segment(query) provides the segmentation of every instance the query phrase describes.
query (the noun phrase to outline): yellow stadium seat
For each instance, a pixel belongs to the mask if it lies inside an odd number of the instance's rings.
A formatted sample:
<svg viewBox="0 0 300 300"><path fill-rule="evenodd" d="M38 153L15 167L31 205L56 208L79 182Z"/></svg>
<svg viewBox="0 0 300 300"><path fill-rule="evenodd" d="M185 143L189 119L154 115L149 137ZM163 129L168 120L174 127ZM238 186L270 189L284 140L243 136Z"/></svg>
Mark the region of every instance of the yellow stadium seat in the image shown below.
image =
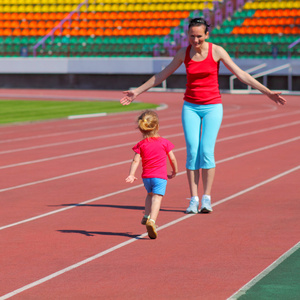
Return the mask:
<svg viewBox="0 0 300 300"><path fill-rule="evenodd" d="M146 3L145 3L141 5L143 6L142 7L141 11L149 11L150 7L150 4Z"/></svg>
<svg viewBox="0 0 300 300"><path fill-rule="evenodd" d="M279 6L279 2L276 2L276 1L272 3L272 9L276 9L276 10L280 8Z"/></svg>
<svg viewBox="0 0 300 300"><path fill-rule="evenodd" d="M13 5L12 7L11 5L11 10L9 11L13 12L11 13L18 12L18 5Z"/></svg>
<svg viewBox="0 0 300 300"><path fill-rule="evenodd" d="M63 12L64 10L64 5L60 5L62 4L56 6L56 12Z"/></svg>
<svg viewBox="0 0 300 300"><path fill-rule="evenodd" d="M265 9L266 7L266 3L268 2L260 2L257 4L257 8L255 9Z"/></svg>
<svg viewBox="0 0 300 300"><path fill-rule="evenodd" d="M252 3L250 2L246 2L244 6L244 10L245 9L247 10L252 9Z"/></svg>
<svg viewBox="0 0 300 300"><path fill-rule="evenodd" d="M48 5L42 5L41 8L41 12L50 12L50 9Z"/></svg>
<svg viewBox="0 0 300 300"><path fill-rule="evenodd" d="M79 10L80 10L81 14L83 12L87 12L88 11L86 5L82 5ZM96 11L98 11L98 5L96 8Z"/></svg>
<svg viewBox="0 0 300 300"><path fill-rule="evenodd" d="M72 5L68 5L70 4L64 6L64 12L68 12L68 13L73 11L73 9Z"/></svg>
<svg viewBox="0 0 300 300"><path fill-rule="evenodd" d="M119 11L119 5L117 4L112 4L111 6L111 10L112 12L116 12Z"/></svg>
<svg viewBox="0 0 300 300"><path fill-rule="evenodd" d="M39 5L35 5L33 11L34 12L36 13L41 11L41 6Z"/></svg>
<svg viewBox="0 0 300 300"><path fill-rule="evenodd" d="M98 4L96 7L96 11L101 12L103 11L104 5ZM84 11L83 8L85 6L82 6L80 10L80 11Z"/></svg>
<svg viewBox="0 0 300 300"><path fill-rule="evenodd" d="M97 11L96 10L96 5L92 4L88 6L88 11L91 12Z"/></svg>
<svg viewBox="0 0 300 300"><path fill-rule="evenodd" d="M78 5L76 4L71 4L70 7L71 7L71 11L75 11L77 9ZM85 5L82 5L85 7L85 10L87 13L87 9Z"/></svg>
<svg viewBox="0 0 300 300"><path fill-rule="evenodd" d="M28 5L25 7L25 11L28 12L33 12L34 8L34 6L32 5Z"/></svg>
<svg viewBox="0 0 300 300"><path fill-rule="evenodd" d="M126 8L126 11L132 11L130 12L135 11L135 5L133 4L128 4Z"/></svg>
<svg viewBox="0 0 300 300"><path fill-rule="evenodd" d="M124 4L120 4L119 7L119 11L122 12L126 11L126 5Z"/></svg>
<svg viewBox="0 0 300 300"><path fill-rule="evenodd" d="M7 5L3 6L3 8L2 12L6 12L4 13L8 12L11 12L11 7L12 6Z"/></svg>
<svg viewBox="0 0 300 300"><path fill-rule="evenodd" d="M171 3L169 7L169 11L177 11L178 10L177 5L176 3Z"/></svg>

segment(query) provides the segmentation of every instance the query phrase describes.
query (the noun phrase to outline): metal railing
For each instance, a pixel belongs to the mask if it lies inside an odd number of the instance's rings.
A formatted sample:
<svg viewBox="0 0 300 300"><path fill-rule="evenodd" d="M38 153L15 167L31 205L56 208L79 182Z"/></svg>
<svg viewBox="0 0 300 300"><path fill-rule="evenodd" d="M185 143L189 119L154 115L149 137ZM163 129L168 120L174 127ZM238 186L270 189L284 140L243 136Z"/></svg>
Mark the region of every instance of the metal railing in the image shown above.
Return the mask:
<svg viewBox="0 0 300 300"><path fill-rule="evenodd" d="M245 72L250 73L258 70L268 65L265 63L259 65L246 70L245 71ZM234 89L234 79L238 78L237 77L236 75L231 75L230 77L230 81L229 83L230 87L230 91L233 91Z"/></svg>
<svg viewBox="0 0 300 300"><path fill-rule="evenodd" d="M296 40L288 46L288 57L291 58L291 49L299 43L300 43L300 38Z"/></svg>
<svg viewBox="0 0 300 300"><path fill-rule="evenodd" d="M263 77L263 83L266 87L267 83L267 75L277 72L284 69L289 68L288 73L288 90L291 91L292 91L292 65L289 63L273 68L272 68L263 72L258 73L253 75L250 75L254 78ZM233 79L237 78L236 77L235 75L232 76L232 83L230 86L230 92L233 93L238 93L245 92L245 89L241 90L234 90L233 85ZM247 91L249 94L251 91L252 87L250 86L248 86Z"/></svg>

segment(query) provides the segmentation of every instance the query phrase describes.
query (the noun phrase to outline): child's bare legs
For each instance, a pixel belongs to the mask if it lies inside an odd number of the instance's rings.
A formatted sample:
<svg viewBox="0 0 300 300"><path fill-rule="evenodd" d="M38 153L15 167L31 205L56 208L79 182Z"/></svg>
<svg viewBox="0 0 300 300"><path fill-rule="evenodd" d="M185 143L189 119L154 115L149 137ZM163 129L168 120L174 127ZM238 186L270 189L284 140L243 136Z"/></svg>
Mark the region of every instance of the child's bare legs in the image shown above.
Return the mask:
<svg viewBox="0 0 300 300"><path fill-rule="evenodd" d="M146 198L145 201L145 215L148 216L149 216L151 211L152 197L152 193L148 193Z"/></svg>
<svg viewBox="0 0 300 300"><path fill-rule="evenodd" d="M152 203L150 215L150 219L154 220L156 223L156 220L158 216L160 210L162 198L164 197L162 195L154 194L152 196Z"/></svg>
<svg viewBox="0 0 300 300"><path fill-rule="evenodd" d="M156 223L156 220L158 216L159 210L160 212L161 203L163 196L161 195L150 193L148 193L146 198L145 205L145 215L150 215L150 219L154 220Z"/></svg>

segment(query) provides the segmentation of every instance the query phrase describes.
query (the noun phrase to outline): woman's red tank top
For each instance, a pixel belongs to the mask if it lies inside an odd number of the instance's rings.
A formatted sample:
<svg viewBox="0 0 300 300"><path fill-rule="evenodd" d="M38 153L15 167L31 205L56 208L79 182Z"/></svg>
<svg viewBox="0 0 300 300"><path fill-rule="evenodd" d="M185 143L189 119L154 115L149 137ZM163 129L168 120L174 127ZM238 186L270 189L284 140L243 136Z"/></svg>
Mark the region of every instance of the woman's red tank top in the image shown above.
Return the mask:
<svg viewBox="0 0 300 300"><path fill-rule="evenodd" d="M186 49L185 61L184 62L186 67L187 79L186 90L184 96L184 100L191 103L198 104L217 104L222 103L221 97L219 89L218 77L219 71L219 62L217 62L213 59L212 50L212 45L213 44L209 43L209 49L207 58L202 61L193 61L190 57L191 44Z"/></svg>

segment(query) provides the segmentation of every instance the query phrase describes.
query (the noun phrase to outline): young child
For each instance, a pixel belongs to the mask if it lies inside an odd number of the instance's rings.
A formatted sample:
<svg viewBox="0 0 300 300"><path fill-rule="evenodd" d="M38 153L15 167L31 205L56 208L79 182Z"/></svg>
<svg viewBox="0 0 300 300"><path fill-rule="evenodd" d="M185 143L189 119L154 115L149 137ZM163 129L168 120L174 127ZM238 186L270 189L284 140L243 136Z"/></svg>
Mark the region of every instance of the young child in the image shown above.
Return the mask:
<svg viewBox="0 0 300 300"><path fill-rule="evenodd" d="M158 132L159 126L159 122L157 114L153 111L147 110L138 117L138 127L142 134L144 139L138 143L132 148L135 153L130 169L129 175L126 179L126 182L131 183L137 180L135 174L141 158L143 170L142 176L145 187L148 193L145 202L145 214L141 223L146 226L148 234L151 239L156 239L157 237L156 227L155 223L160 209L162 199L165 193L168 178L170 179L175 177L178 171L177 162L172 150L175 146L169 141L159 136ZM171 175L167 175L167 155L173 171Z"/></svg>

